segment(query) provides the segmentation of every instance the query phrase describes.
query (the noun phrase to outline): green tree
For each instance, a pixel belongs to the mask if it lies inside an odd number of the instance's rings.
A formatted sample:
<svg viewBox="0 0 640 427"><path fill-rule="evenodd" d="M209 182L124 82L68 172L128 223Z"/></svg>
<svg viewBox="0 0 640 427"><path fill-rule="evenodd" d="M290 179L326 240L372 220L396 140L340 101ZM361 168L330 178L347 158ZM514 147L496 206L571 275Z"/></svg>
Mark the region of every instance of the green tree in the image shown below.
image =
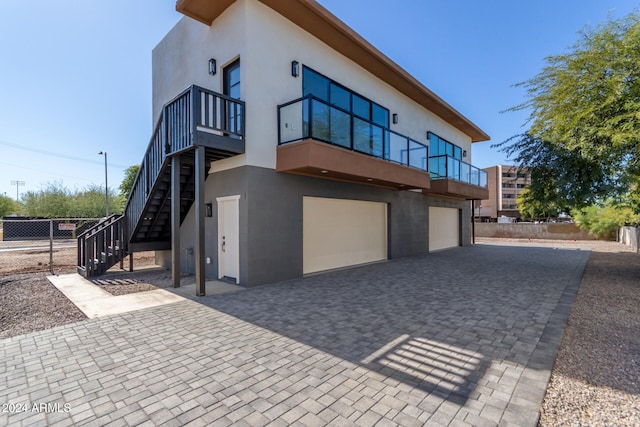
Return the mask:
<svg viewBox="0 0 640 427"><path fill-rule="evenodd" d="M583 30L580 38L568 53L546 58L547 64L540 73L531 79L519 84L527 90L526 101L508 111L526 110L530 112L528 132L497 145L504 151L511 154L520 165L529 167L535 177L549 181L545 185L557 186L559 195L575 206L585 206L596 200L603 200L614 191L621 193L628 191L631 183L640 175L640 54L640 15L634 13L623 19L610 21L595 28ZM542 148L540 155L535 152Z"/></svg>
<svg viewBox="0 0 640 427"><path fill-rule="evenodd" d="M640 215L634 212L631 208L619 205L609 201L603 206L594 205L586 207L574 214L574 219L580 228L588 231L592 234L599 238L614 238L617 230L624 225L637 225L640 220Z"/></svg>
<svg viewBox="0 0 640 427"><path fill-rule="evenodd" d="M60 183L48 183L45 187L39 190L25 193L22 198L24 202L24 212L27 216L50 218L92 218L105 216L105 188L97 185L91 185L80 191L73 192L69 190ZM110 213L122 213L124 206L124 198L110 189L109 194L109 203Z"/></svg>
<svg viewBox="0 0 640 427"><path fill-rule="evenodd" d="M121 194L126 201L129 197L136 179L138 173L140 169L140 165L133 165L126 169L124 178L119 187Z"/></svg>
<svg viewBox="0 0 640 427"><path fill-rule="evenodd" d="M72 195L69 190L64 187L61 182L56 182L52 183L47 183L44 188L37 192L33 191L26 192L22 197L25 215L33 217L56 218L70 217L72 203Z"/></svg>
<svg viewBox="0 0 640 427"><path fill-rule="evenodd" d="M8 197L4 196L0 196L0 218L6 216L13 214L18 214L18 205L15 201Z"/></svg>
<svg viewBox="0 0 640 427"><path fill-rule="evenodd" d="M511 138L503 143L497 145L521 166L526 166L531 175L531 183L528 196L530 201L537 200L543 205L551 203L562 210L569 208L580 208L596 203L605 198L614 194L628 191L629 176L619 170L613 160L596 162L584 156L577 150L572 150L526 133Z"/></svg>
<svg viewBox="0 0 640 427"><path fill-rule="evenodd" d="M543 218L557 217L561 210L558 206L557 194L552 190L547 189L532 190L531 186L522 191L517 198L517 206L522 218L532 220Z"/></svg>
<svg viewBox="0 0 640 427"><path fill-rule="evenodd" d="M96 185L91 185L76 193L73 198L73 207L70 212L72 217L77 217L92 218L105 216L105 194L104 187ZM110 189L109 194L109 208L110 214L118 213L122 213L124 204L121 196Z"/></svg>

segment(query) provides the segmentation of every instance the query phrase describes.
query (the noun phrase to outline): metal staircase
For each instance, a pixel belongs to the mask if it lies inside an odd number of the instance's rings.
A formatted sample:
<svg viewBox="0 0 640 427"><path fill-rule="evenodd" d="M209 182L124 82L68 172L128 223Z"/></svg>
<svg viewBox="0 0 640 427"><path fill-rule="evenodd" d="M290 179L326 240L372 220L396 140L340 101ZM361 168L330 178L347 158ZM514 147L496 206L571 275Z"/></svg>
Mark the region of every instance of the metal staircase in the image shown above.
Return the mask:
<svg viewBox="0 0 640 427"><path fill-rule="evenodd" d="M113 215L78 236L78 272L86 277L99 276L118 263L122 266L125 256L137 251L158 250L171 250L171 232L172 164L179 164L180 224L185 219L194 201L196 188L205 182L196 182L194 152L197 147L204 147L206 170L210 167L211 162L244 153L245 149L244 134L245 106L243 102L197 86L192 86L164 106L138 172L123 215ZM171 158L179 156L179 162L173 163Z"/></svg>

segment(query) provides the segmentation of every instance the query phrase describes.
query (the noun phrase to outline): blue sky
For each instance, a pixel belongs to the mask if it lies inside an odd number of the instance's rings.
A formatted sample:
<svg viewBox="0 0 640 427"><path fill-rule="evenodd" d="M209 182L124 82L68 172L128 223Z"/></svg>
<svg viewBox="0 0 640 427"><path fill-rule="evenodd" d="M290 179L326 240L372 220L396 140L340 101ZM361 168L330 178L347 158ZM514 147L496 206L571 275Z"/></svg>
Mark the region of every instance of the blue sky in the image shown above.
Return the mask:
<svg viewBox="0 0 640 427"><path fill-rule="evenodd" d="M151 135L151 50L180 18L173 0L26 0L20 1L0 0L0 193L15 198L17 187L10 184L12 180L26 181L20 192L38 189L50 182L59 182L73 190L104 183L104 158L97 153L104 149L108 153L109 187L118 187L126 167L140 162ZM385 0L319 0L323 5L490 135L493 141L474 144L472 163L484 168L507 160L489 145L524 131L525 113L499 113L523 101L524 90L512 86L533 76L543 68L546 55L564 53L578 38L578 32L587 25L594 26L610 17L618 18L638 9L639 2L627 0L495 0L484 2L473 0Z"/></svg>

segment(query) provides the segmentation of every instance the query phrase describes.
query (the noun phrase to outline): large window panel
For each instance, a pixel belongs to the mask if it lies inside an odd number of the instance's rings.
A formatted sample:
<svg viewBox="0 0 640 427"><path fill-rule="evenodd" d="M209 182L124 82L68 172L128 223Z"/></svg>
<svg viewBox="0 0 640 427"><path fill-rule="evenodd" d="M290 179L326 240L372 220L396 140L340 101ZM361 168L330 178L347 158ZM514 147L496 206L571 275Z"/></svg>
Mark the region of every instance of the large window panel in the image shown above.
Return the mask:
<svg viewBox="0 0 640 427"><path fill-rule="evenodd" d="M351 148L351 134L350 130L351 126L351 117L350 115L335 108L330 108L330 139L332 143L348 148Z"/></svg>
<svg viewBox="0 0 640 427"><path fill-rule="evenodd" d="M435 157L431 157L429 160L429 170L433 179L438 179L446 177L447 165L447 158L444 156L439 156Z"/></svg>
<svg viewBox="0 0 640 427"><path fill-rule="evenodd" d="M458 146L454 146L454 153L453 157L460 160L462 159L462 149Z"/></svg>
<svg viewBox="0 0 640 427"><path fill-rule="evenodd" d="M328 102L329 100L329 80L325 77L308 68L303 68L303 96L311 95Z"/></svg>
<svg viewBox="0 0 640 427"><path fill-rule="evenodd" d="M447 142L446 145L446 155L451 156L449 157L454 157L454 148L453 144Z"/></svg>
<svg viewBox="0 0 640 427"><path fill-rule="evenodd" d="M331 137L330 126L330 106L316 100L312 100L311 122L312 128L311 126L312 137L318 139L326 141L330 141Z"/></svg>
<svg viewBox="0 0 640 427"><path fill-rule="evenodd" d="M369 154L372 150L371 131L371 124L363 120L357 118L353 118L353 131L354 143L353 148L358 151Z"/></svg>
<svg viewBox="0 0 640 427"><path fill-rule="evenodd" d="M331 104L347 111L351 111L351 93L347 90L335 84L331 83L330 88L330 96Z"/></svg>
<svg viewBox="0 0 640 427"><path fill-rule="evenodd" d="M371 142L370 147L371 149L370 154L376 157L383 158L384 140L384 132L383 128L372 124L371 129Z"/></svg>
<svg viewBox="0 0 640 427"><path fill-rule="evenodd" d="M362 118L366 120L371 120L371 102L359 96L354 94L352 97L352 109L353 113Z"/></svg>
<svg viewBox="0 0 640 427"><path fill-rule="evenodd" d="M374 103L372 106L372 121L378 125L387 128L389 127L389 111L385 108L379 105Z"/></svg>

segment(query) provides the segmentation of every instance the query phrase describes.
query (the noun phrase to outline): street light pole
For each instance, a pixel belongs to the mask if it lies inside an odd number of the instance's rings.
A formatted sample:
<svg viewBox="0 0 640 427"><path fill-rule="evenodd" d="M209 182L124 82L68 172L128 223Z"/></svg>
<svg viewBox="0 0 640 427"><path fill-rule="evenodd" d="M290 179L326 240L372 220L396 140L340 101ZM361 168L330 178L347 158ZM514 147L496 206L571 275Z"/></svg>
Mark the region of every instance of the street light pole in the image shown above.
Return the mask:
<svg viewBox="0 0 640 427"><path fill-rule="evenodd" d="M107 162L107 152L105 151L101 151L97 154L102 155L104 155L105 171L105 209L106 215L104 216L108 217L109 215L109 210L108 189L108 183Z"/></svg>
<svg viewBox="0 0 640 427"><path fill-rule="evenodd" d="M12 180L11 183L11 185L16 185L16 203L19 199L19 186L23 186L25 185L25 181Z"/></svg>

